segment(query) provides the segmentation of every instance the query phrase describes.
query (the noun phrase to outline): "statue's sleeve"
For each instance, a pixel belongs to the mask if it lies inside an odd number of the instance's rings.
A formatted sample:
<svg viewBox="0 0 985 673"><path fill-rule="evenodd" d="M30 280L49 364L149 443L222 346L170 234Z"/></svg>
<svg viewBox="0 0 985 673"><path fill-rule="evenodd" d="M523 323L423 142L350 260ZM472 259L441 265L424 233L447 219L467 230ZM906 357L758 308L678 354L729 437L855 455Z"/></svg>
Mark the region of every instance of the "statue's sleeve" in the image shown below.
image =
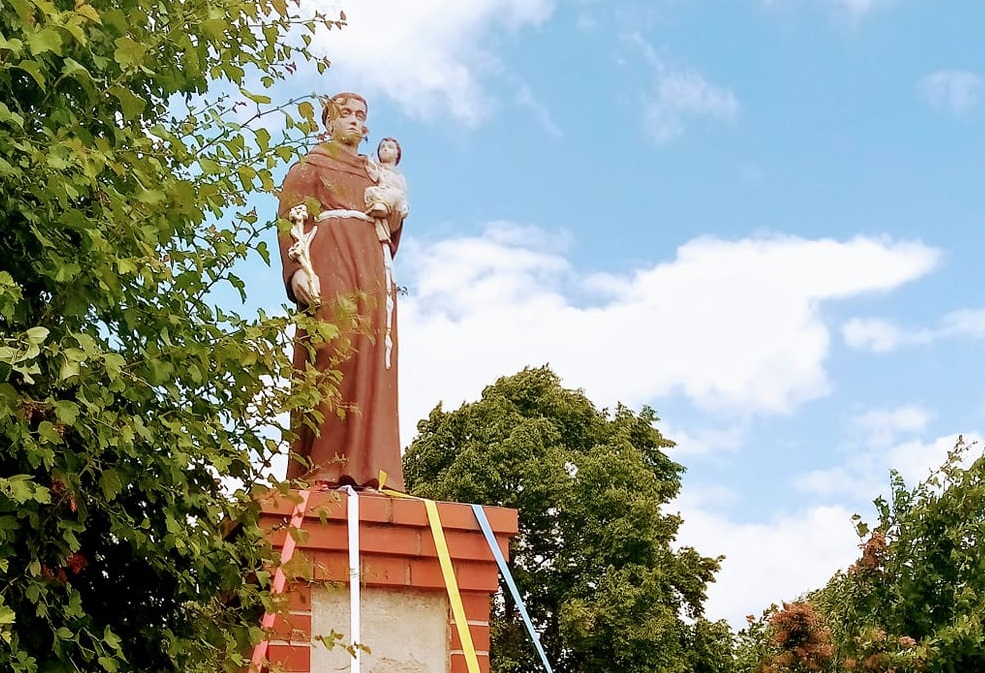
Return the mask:
<svg viewBox="0 0 985 673"><path fill-rule="evenodd" d="M306 197L315 195L311 189L311 167L298 163L291 167L283 184L279 197L278 219L286 219L290 209L304 202ZM301 268L300 262L289 258L288 251L294 241L289 231L278 228L278 238L283 274L283 279L288 297L291 301L298 303L291 286L291 279L296 271Z"/></svg>

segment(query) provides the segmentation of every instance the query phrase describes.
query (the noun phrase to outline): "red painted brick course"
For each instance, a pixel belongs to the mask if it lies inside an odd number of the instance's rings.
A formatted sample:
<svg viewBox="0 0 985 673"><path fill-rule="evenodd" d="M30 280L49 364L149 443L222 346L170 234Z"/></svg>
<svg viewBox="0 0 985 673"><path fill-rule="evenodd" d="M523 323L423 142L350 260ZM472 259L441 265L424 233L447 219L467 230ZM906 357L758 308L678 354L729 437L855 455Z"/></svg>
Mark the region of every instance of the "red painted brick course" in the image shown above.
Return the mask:
<svg viewBox="0 0 985 673"><path fill-rule="evenodd" d="M496 564L461 560L454 563L455 572L460 591L480 591L484 590L490 593L495 592L498 588L498 573Z"/></svg>
<svg viewBox="0 0 985 673"><path fill-rule="evenodd" d="M420 527L428 527L428 522L424 501L402 499L394 498L392 504L392 515L391 519L392 523L399 525L406 525Z"/></svg>
<svg viewBox="0 0 985 673"><path fill-rule="evenodd" d="M491 594L486 591L477 592L469 591L460 591L461 597L466 616L469 621L478 622L488 622L491 609Z"/></svg>
<svg viewBox="0 0 985 673"><path fill-rule="evenodd" d="M445 530L444 535L451 559L463 559L485 561L494 563L494 557L484 537L479 533L456 530ZM438 556L430 528L421 538L422 546L421 553L428 556Z"/></svg>
<svg viewBox="0 0 985 673"><path fill-rule="evenodd" d="M409 586L411 582L409 563L407 559L383 555L366 555L362 557L362 582L368 586Z"/></svg>
<svg viewBox="0 0 985 673"><path fill-rule="evenodd" d="M311 614L285 614L287 615L276 615L272 633L272 640L279 640L300 643L309 643L311 636Z"/></svg>
<svg viewBox="0 0 985 673"><path fill-rule="evenodd" d="M435 558L433 559L413 559L408 561L410 572L410 586L421 588L445 588L445 584L439 561Z"/></svg>
<svg viewBox="0 0 985 673"><path fill-rule="evenodd" d="M390 523L392 515L392 508L393 498L384 496L361 495L359 499L360 513L360 520L364 522Z"/></svg>
<svg viewBox="0 0 985 673"><path fill-rule="evenodd" d="M464 654L453 652L450 656L451 667L450 668L450 673L469 673L467 663ZM477 653L477 657L481 673L489 673L490 669L489 658L487 653Z"/></svg>
<svg viewBox="0 0 985 673"><path fill-rule="evenodd" d="M349 568L348 553L344 551L317 551L311 552L313 572L313 579L319 581L348 582Z"/></svg>
<svg viewBox="0 0 985 673"><path fill-rule="evenodd" d="M298 645L276 644L271 643L268 648L267 657L273 667L278 667L287 672L297 672L310 673L310 657L311 653L309 645Z"/></svg>
<svg viewBox="0 0 985 673"><path fill-rule="evenodd" d="M360 551L367 553L371 552L384 553L405 556L419 556L421 552L421 529L394 525L362 525L360 531Z"/></svg>
<svg viewBox="0 0 985 673"><path fill-rule="evenodd" d="M285 586L285 594L288 602L287 609L293 612L299 612L306 611L310 612L311 608L311 586L307 583L293 583Z"/></svg>
<svg viewBox="0 0 985 673"><path fill-rule="evenodd" d="M473 646L476 651L488 652L490 644L490 627L470 624L469 629L472 638ZM457 627L452 626L451 631L451 650L462 650L462 644L459 636Z"/></svg>

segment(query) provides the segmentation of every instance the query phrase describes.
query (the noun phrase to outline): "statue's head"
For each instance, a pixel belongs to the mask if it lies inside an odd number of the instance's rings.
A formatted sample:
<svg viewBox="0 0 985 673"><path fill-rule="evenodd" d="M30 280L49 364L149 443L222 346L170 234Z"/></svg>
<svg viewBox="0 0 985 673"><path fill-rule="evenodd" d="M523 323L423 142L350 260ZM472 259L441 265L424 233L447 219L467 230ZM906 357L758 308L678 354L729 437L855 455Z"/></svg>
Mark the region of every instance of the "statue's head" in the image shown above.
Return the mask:
<svg viewBox="0 0 985 673"><path fill-rule="evenodd" d="M341 92L324 101L322 120L331 138L344 145L357 146L368 135L368 129L365 125L368 107L365 99L358 94L350 92Z"/></svg>
<svg viewBox="0 0 985 673"><path fill-rule="evenodd" d="M394 138L390 137L386 137L381 140L377 149L377 156L382 163L387 164L391 162L395 165L399 164L401 156L401 148L398 141Z"/></svg>

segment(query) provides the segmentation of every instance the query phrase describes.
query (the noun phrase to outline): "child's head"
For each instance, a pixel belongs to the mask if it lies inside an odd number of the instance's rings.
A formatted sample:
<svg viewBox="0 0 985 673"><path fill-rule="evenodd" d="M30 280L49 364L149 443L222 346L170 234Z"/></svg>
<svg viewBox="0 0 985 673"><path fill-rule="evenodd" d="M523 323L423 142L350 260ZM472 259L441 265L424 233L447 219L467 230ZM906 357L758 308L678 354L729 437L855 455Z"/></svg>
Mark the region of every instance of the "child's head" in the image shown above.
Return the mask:
<svg viewBox="0 0 985 673"><path fill-rule="evenodd" d="M378 146L377 154L379 159L382 163L395 165L399 164L401 156L401 149L397 139L390 137L386 137L381 140Z"/></svg>

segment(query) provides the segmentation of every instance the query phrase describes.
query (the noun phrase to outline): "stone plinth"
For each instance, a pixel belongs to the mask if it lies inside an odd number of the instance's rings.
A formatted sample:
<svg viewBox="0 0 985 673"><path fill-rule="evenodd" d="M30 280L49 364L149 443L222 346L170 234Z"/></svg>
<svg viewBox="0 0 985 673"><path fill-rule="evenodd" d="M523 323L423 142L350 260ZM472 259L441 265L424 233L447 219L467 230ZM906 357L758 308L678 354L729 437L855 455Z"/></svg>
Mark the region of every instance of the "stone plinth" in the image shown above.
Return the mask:
<svg viewBox="0 0 985 673"><path fill-rule="evenodd" d="M369 649L361 654L361 670L366 673L467 673L467 666L450 606L424 502L363 492L359 494L360 527L361 643ZM318 673L350 670L350 656L340 644L329 650L315 638L341 632L343 645L351 643L350 631L347 497L343 491L312 492L294 557L286 567L292 580L287 589L288 614L278 618L268 652L269 661L291 672ZM465 610L466 618L482 672L489 673L489 620L491 595L498 589L498 569L469 504L438 502L437 507ZM282 547L295 503L284 496L264 501L262 523L276 549ZM517 511L485 506L485 512L503 555L507 557L509 540L517 531Z"/></svg>

